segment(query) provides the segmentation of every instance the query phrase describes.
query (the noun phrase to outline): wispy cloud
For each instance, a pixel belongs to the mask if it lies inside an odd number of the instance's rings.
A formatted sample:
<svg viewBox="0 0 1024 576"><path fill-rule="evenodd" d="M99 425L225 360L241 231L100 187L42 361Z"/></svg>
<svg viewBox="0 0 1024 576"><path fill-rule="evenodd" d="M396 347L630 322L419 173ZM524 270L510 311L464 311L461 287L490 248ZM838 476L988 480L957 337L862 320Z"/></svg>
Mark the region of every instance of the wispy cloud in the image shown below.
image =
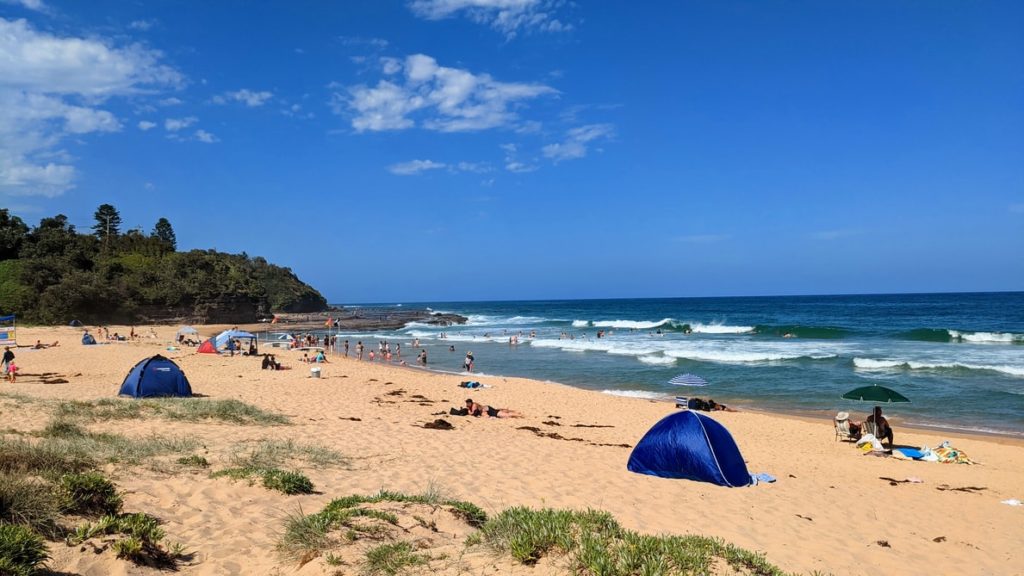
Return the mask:
<svg viewBox="0 0 1024 576"><path fill-rule="evenodd" d="M239 91L227 92L213 97L212 101L217 104L225 104L232 101L244 103L247 107L260 107L273 97L272 93L268 91L254 91L247 89L240 89Z"/></svg>
<svg viewBox="0 0 1024 576"><path fill-rule="evenodd" d="M161 88L180 86L184 78L179 72L161 63L162 54L138 45L118 47L113 40L99 37L79 37L61 36L35 29L24 20L7 20L0 17L0 194L56 196L73 187L76 174L71 158L61 147L65 139L92 133L117 132L123 127L114 113L100 107L109 99L122 96L133 96ZM18 2L28 8L44 10L48 7L41 2Z"/></svg>
<svg viewBox="0 0 1024 576"><path fill-rule="evenodd" d="M156 24L156 20L140 20L142 19L133 21L129 24L129 28L134 30L145 31L149 30Z"/></svg>
<svg viewBox="0 0 1024 576"><path fill-rule="evenodd" d="M194 136L195 140L205 143L212 143L219 142L219 139L214 135L202 129L195 130Z"/></svg>
<svg viewBox="0 0 1024 576"><path fill-rule="evenodd" d="M442 169L448 166L444 163L440 163L429 160L417 160L419 159L406 162L398 163L388 166L388 171L393 174L406 176L419 174L425 171Z"/></svg>
<svg viewBox="0 0 1024 576"><path fill-rule="evenodd" d="M557 0L413 0L408 4L413 13L419 17L429 20L439 20L461 15L477 23L489 26L502 34L509 39L513 39L521 32L562 32L571 30L574 26L559 19L556 15L557 10L568 4Z"/></svg>
<svg viewBox="0 0 1024 576"><path fill-rule="evenodd" d="M406 162L398 163L391 165L387 167L388 171L397 175L415 175L427 171L443 169L452 174L461 173L470 173L481 174L489 172L493 169L488 163L462 161L455 163L443 163L430 160L421 160L417 159Z"/></svg>
<svg viewBox="0 0 1024 576"><path fill-rule="evenodd" d="M51 11L50 7L41 0L0 0L0 3L4 4L21 6L27 9L43 13L50 13Z"/></svg>
<svg viewBox="0 0 1024 576"><path fill-rule="evenodd" d="M474 74L466 70L441 66L430 56L416 53L403 60L385 59L381 60L381 71L390 78L380 80L376 86L359 85L332 94L332 106L336 114L352 114L351 126L358 132L408 129L418 125L422 128L444 132L477 131L502 127L513 127L519 118L512 109L513 105L545 95L556 94L556 90L543 84L499 82L486 73Z"/></svg>
<svg viewBox="0 0 1024 576"><path fill-rule="evenodd" d="M186 128L197 122L198 118L191 116L190 117L178 118L169 118L165 119L164 124L165 130L173 133Z"/></svg>
<svg viewBox="0 0 1024 576"><path fill-rule="evenodd" d="M164 98L158 101L158 104L162 106L174 106L183 104L183 101L181 99L174 97L167 97L169 98Z"/></svg>
<svg viewBox="0 0 1024 576"><path fill-rule="evenodd" d="M138 122L137 127L143 131L147 131L157 126L157 124L153 122L144 120Z"/></svg>
<svg viewBox="0 0 1024 576"><path fill-rule="evenodd" d="M557 162L566 160L582 158L587 155L589 144L599 139L603 140L610 138L614 135L614 127L609 124L592 124L570 129L567 133L565 139L561 142L543 146L542 151L544 156Z"/></svg>
<svg viewBox="0 0 1024 576"><path fill-rule="evenodd" d="M501 144L500 148L504 151L504 166L507 171L515 173L523 173L535 171L537 166L527 162L520 161L519 156L518 146L512 143Z"/></svg>
<svg viewBox="0 0 1024 576"><path fill-rule="evenodd" d="M342 44L346 46L364 46L376 49L385 49L389 44L387 40L380 38L372 37L350 36L343 36L338 37Z"/></svg>

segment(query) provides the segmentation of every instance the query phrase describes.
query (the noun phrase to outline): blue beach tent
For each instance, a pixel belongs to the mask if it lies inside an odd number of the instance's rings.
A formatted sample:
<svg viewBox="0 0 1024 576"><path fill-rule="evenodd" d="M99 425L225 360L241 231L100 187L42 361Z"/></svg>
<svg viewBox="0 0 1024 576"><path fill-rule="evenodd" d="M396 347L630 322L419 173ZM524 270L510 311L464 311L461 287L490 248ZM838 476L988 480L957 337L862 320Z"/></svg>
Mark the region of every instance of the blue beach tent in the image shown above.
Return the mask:
<svg viewBox="0 0 1024 576"><path fill-rule="evenodd" d="M183 371L172 361L160 355L156 355L150 358L143 359L134 366L125 379L118 395L140 398L147 397L187 397L192 395L191 387Z"/></svg>
<svg viewBox="0 0 1024 576"><path fill-rule="evenodd" d="M719 423L707 416L690 411L682 411L667 416L652 427L635 447L629 458L627 469L633 472L668 478L685 479L708 482L727 487L748 486L751 482L750 475L738 448L730 433Z"/></svg>

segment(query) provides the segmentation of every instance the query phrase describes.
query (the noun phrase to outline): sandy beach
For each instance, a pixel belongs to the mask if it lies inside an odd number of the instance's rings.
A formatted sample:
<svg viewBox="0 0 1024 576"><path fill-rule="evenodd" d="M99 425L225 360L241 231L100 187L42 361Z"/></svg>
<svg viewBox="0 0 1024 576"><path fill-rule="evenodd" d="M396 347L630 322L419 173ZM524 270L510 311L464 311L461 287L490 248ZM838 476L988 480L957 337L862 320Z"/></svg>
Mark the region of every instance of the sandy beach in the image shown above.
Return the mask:
<svg viewBox="0 0 1024 576"><path fill-rule="evenodd" d="M18 383L0 383L0 393L20 395L45 402L22 402L0 397L4 433L40 430L50 418L49 401L114 398L127 371L140 359L158 352L172 358L185 371L195 392L216 399L236 399L289 417L289 425L268 426L178 422L152 418L91 423L88 430L135 436L154 434L195 437L213 469L222 468L233 445L259 439L286 439L330 447L348 458L348 465L303 469L317 487L313 495L288 496L200 471L157 471L142 467L109 467L108 472L125 495L126 510L144 511L161 519L169 539L181 543L195 555L180 567L181 574L330 574L322 558L300 566L274 551L285 515L301 509L309 514L339 496L373 493L383 488L413 493L435 488L494 513L514 505L610 511L626 528L646 533L697 534L716 537L765 555L770 562L795 573L874 574L1024 574L1024 509L1000 501L1024 498L1024 441L895 427L897 445L934 446L948 439L978 464L940 464L864 456L851 443L835 441L831 422L750 411L712 415L731 431L752 473L769 473L778 482L731 490L709 484L644 476L625 470L631 448L655 422L676 410L672 404L612 396L550 383L515 378L479 377L488 389L467 391L456 386L465 377L332 357L317 380L292 350L277 356L291 370L262 372L257 358L197 355L192 348L167 352L176 327L155 326L156 337L89 347L80 345L79 328L18 328L19 343L61 341L60 347L41 350L17 348ZM57 572L80 574L150 574L158 571L55 543L49 567ZM472 574L557 573L553 566L524 567L479 551L462 558L457 572ZM523 411L523 420L442 416L469 397L484 404ZM454 430L428 430L421 426L440 417L452 422ZM67 382L43 384L43 373ZM889 483L909 477L919 477L923 483ZM221 327L199 327L205 337Z"/></svg>

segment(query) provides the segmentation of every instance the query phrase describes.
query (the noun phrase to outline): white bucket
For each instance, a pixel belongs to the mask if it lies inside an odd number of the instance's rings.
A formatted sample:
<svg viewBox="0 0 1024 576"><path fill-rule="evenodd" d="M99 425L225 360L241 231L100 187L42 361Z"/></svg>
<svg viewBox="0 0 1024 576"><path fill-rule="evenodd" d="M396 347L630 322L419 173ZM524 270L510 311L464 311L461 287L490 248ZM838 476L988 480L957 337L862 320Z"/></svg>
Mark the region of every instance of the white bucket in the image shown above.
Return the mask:
<svg viewBox="0 0 1024 576"><path fill-rule="evenodd" d="M688 409L688 397L680 396L676 396L675 399L676 408Z"/></svg>
<svg viewBox="0 0 1024 576"><path fill-rule="evenodd" d="M311 368L311 377L314 378L320 378L321 372L321 368L319 367L315 367Z"/></svg>

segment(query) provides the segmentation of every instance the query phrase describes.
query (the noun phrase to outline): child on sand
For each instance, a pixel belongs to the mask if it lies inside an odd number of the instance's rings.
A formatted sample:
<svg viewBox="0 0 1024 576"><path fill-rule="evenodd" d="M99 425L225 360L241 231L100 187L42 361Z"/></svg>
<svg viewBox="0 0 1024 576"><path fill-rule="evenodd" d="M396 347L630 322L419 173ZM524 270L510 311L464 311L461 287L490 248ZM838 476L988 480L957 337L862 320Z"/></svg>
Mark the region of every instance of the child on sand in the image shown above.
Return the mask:
<svg viewBox="0 0 1024 576"><path fill-rule="evenodd" d="M7 370L7 376L10 383L16 383L16 375L18 368L13 361L8 363Z"/></svg>

